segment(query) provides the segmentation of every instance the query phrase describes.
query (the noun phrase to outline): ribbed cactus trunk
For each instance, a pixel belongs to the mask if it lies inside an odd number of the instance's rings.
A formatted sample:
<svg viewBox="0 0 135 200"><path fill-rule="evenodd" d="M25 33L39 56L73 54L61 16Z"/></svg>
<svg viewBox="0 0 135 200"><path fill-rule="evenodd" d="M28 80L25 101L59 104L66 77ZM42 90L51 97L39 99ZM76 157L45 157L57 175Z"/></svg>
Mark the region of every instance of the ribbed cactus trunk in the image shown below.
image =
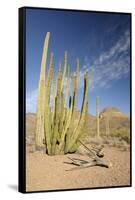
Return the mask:
<svg viewBox="0 0 135 200"><path fill-rule="evenodd" d="M52 70L53 60L53 53L51 53L50 58L50 62L49 67L48 74L45 87L45 92L46 90L45 97L45 103L44 101L45 107L44 111L45 121L45 131L46 145L46 149L48 154L51 154L51 139L52 135L51 126L51 118L50 103L50 96L51 88L52 76L52 72L53 68Z"/></svg>
<svg viewBox="0 0 135 200"><path fill-rule="evenodd" d="M84 84L83 97L82 108L80 113L77 112L77 100L79 77L79 70L80 66L79 59L76 60L76 72L73 76L74 73L70 74L70 68L68 64L68 60L67 51L65 51L64 58L64 67L62 67L62 60L60 60L57 81L56 78L56 72L53 76L53 53L50 54L50 61L47 76L46 75L46 64L48 48L50 34L49 31L46 35L44 44L40 75L38 91L37 112L36 138L36 146L43 147L45 148L48 155L53 155L66 153L71 152L69 153L76 151L80 143L77 141L82 140L86 137L86 133L83 128L86 126L86 122L88 113L88 73L85 73L84 78ZM64 83L66 79L66 84Z"/></svg>
<svg viewBox="0 0 135 200"><path fill-rule="evenodd" d="M68 152L69 151L69 147L68 146L70 142L72 135L73 131L74 132L75 127L78 127L76 126L78 125L75 126L75 122L77 114L76 112L77 110L76 111L77 97L78 84L79 78L79 59L77 59L76 64L76 74L75 78L72 74L72 79L73 95L73 101L72 112L70 124L67 135L66 140L65 152Z"/></svg>
<svg viewBox="0 0 135 200"><path fill-rule="evenodd" d="M88 89L88 73L86 73L84 79L84 90L83 101L80 117L79 122L77 126L75 128L73 132L67 147L66 152L71 152L77 150L75 149L74 148L74 144L76 147L77 142L84 133L83 134L83 130L82 130L85 123L85 117L87 109L88 104L87 106ZM73 151L72 149L73 147Z"/></svg>
<svg viewBox="0 0 135 200"><path fill-rule="evenodd" d="M57 91L57 95L55 99L55 113L54 124L54 128L52 140L52 150L51 152L53 155L56 154L56 145L58 141L59 139L60 141L60 134L59 130L60 120L61 102L61 89L62 73L61 69L62 65L62 63L60 60L59 67L58 76Z"/></svg>
<svg viewBox="0 0 135 200"><path fill-rule="evenodd" d="M96 122L97 126L97 137L100 137L100 128L99 119L100 121L99 116L99 96L97 96L96 99L96 116L97 124Z"/></svg>
<svg viewBox="0 0 135 200"><path fill-rule="evenodd" d="M45 78L46 64L48 48L48 45L50 36L50 32L47 32L44 43L42 58L41 64L41 68L40 77L38 85L38 92L37 109L37 115L36 130L35 139L36 147L39 148L44 147L45 145L45 137L44 122L45 124L44 115L45 97Z"/></svg>

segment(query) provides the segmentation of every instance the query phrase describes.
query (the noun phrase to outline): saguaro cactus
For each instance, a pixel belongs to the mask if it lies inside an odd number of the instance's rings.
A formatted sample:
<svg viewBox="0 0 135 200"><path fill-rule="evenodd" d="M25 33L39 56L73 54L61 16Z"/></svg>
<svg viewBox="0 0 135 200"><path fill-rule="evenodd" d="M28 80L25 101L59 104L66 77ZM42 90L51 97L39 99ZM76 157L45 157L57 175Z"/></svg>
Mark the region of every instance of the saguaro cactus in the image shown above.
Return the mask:
<svg viewBox="0 0 135 200"><path fill-rule="evenodd" d="M40 75L38 91L37 112L36 138L36 146L40 146L40 147L44 146L47 154L52 155L64 153L72 152L76 151L79 145L81 144L77 142L81 139L82 141L85 137L87 133L82 130L85 126L88 113L88 103L87 99L88 95L88 72L84 76L84 91L83 97L82 108L80 113L77 112L77 99L79 76L79 65L80 67L79 59L76 60L76 72L74 76L73 73L70 74L70 68L68 65L67 51L65 51L64 58L64 66L62 71L62 59L59 64L58 77L56 82L56 72L53 76L53 53L50 54L50 61L49 66L48 73L46 73L46 61L47 57L48 45L50 34L48 31L45 39L41 67L41 71ZM50 96L52 100L50 104L50 102ZM65 87L65 80L67 80ZM67 66L69 67L67 71Z"/></svg>

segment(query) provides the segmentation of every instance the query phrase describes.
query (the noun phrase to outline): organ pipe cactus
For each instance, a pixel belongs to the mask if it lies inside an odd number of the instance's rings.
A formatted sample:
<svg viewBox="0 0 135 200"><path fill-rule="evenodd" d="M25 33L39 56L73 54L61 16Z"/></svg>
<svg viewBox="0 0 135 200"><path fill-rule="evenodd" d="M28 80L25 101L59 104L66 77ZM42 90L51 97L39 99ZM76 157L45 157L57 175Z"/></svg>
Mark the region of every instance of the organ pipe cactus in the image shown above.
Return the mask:
<svg viewBox="0 0 135 200"><path fill-rule="evenodd" d="M84 92L83 101L80 117L79 122L77 126L75 128L70 139L69 144L68 142L68 147L66 152L68 152L69 150L69 153L71 148L72 150L73 145L76 144L77 141L79 137L83 131L82 129L85 123L85 117L87 113L87 104L88 88L88 73L85 74L84 83Z"/></svg>
<svg viewBox="0 0 135 200"><path fill-rule="evenodd" d="M48 71L46 74L46 63L48 50L48 46L50 35L49 31L46 35L44 45L41 65L41 69L38 89L37 112L37 119L35 137L36 146L44 148L49 155L62 154L76 151L80 143L77 141L83 141L86 136L85 130L83 131L86 124L88 112L88 73L85 73L84 78L84 86L82 106L80 114L77 110L77 98L79 79L79 68L80 66L79 59L76 60L76 73L70 72L70 68L68 64L68 56L67 51L65 51L64 58L64 67L62 67L62 60L60 61L59 66L58 75L56 76L57 72L53 73L53 53L50 54L50 61Z"/></svg>
<svg viewBox="0 0 135 200"><path fill-rule="evenodd" d="M44 144L43 144L45 140L44 136L45 132L44 127L44 116L45 96L45 76L46 68L46 64L48 49L48 45L50 36L50 32L47 32L44 43L42 58L41 65L41 69L39 82L38 87L38 91L37 108L37 116L36 131L36 135L35 140L37 149L38 148L40 148L44 146Z"/></svg>
<svg viewBox="0 0 135 200"><path fill-rule="evenodd" d="M45 109L44 112L45 120L44 118L45 122L45 130L46 146L48 154L51 154L51 137L52 133L51 131L51 127L50 108L49 104L50 100L50 91L51 87L52 75L52 71L53 57L53 53L51 53L50 58L50 62L49 67L48 74L45 86L45 92L46 90L45 97L45 103L44 101L45 107L44 105Z"/></svg>

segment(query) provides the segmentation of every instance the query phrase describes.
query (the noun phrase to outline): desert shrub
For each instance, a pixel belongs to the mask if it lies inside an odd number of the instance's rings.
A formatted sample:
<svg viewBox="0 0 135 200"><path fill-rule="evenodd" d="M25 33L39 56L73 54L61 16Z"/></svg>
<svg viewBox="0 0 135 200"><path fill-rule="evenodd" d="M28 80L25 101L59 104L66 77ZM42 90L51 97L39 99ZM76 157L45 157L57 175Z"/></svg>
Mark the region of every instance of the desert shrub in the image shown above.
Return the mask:
<svg viewBox="0 0 135 200"><path fill-rule="evenodd" d="M113 137L118 137L122 140L127 141L125 142L130 143L130 130L126 128L120 128L115 130L111 133L112 138Z"/></svg>

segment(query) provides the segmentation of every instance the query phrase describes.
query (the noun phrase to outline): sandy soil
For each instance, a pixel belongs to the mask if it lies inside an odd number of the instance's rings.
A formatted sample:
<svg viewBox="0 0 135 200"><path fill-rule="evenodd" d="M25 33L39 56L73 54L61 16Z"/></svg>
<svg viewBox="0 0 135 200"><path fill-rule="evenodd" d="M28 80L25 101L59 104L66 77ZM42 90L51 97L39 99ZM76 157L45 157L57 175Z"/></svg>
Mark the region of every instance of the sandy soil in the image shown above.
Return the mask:
<svg viewBox="0 0 135 200"><path fill-rule="evenodd" d="M67 164L63 162L70 162L69 157L87 159L89 158L85 155L76 154L64 155L50 156L46 155L41 152L37 152L31 153L27 152L26 161L26 191L35 191L59 189L87 188L97 187L112 186L119 186L130 185L130 151L122 151L117 148L111 147L107 147L104 149L105 155L104 159L112 163L112 167L109 168L99 167L98 166L82 169L71 171L65 171L74 167L73 165Z"/></svg>

